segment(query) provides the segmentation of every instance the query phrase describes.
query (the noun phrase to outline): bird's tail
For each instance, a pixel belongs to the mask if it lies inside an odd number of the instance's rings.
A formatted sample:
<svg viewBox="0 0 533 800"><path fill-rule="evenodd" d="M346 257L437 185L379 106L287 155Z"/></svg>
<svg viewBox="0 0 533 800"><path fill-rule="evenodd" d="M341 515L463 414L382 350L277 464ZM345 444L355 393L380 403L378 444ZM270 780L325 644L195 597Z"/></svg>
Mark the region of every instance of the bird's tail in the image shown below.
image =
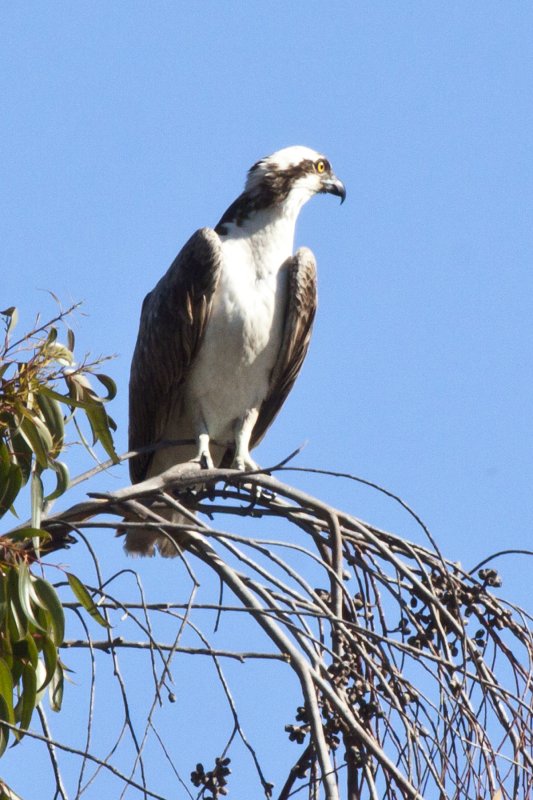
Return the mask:
<svg viewBox="0 0 533 800"><path fill-rule="evenodd" d="M124 549L131 556L153 557L157 550L160 555L166 558L178 557L185 547L185 534L179 531L163 532L154 529L138 527L127 529L125 536ZM191 525L191 519L176 511L168 508L157 510L158 514L174 524L185 525Z"/></svg>

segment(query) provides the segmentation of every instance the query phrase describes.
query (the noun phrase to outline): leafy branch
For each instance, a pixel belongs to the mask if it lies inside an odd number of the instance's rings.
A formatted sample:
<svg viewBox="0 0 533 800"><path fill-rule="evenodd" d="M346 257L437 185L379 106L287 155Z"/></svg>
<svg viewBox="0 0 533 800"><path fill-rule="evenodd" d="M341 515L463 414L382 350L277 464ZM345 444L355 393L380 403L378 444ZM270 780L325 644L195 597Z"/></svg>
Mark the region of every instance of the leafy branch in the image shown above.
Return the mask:
<svg viewBox="0 0 533 800"><path fill-rule="evenodd" d="M81 408L89 424L94 444L99 441L114 462L119 461L113 445L111 430L117 428L105 409L105 404L115 396L116 388L111 378L94 370L102 361L90 363L86 360L77 366L73 354L75 339L72 329L66 327L66 345L58 341L58 328L55 323L62 323L78 306L72 306L47 323L37 325L25 336L13 343L12 339L17 319L17 310L13 306L0 313L4 320L5 332L0 358L0 517L11 508L22 487L31 481L32 528L39 529L43 505L62 495L69 486L69 473L66 464L58 458L66 450L65 425L72 420L77 424L75 411ZM45 497L42 477L45 470L54 471L56 478L56 487ZM106 397L99 396L89 382L88 375L94 375L106 389ZM65 386L62 392L57 384Z"/></svg>
<svg viewBox="0 0 533 800"><path fill-rule="evenodd" d="M30 725L33 714L47 690L52 711L60 711L62 702L65 669L58 651L64 639L65 621L62 604L53 586L43 578L30 572L30 567L51 537L41 525L45 512L69 487L69 471L63 457L68 446L74 442L66 438L70 422L90 451L78 421L80 412L88 424L94 446L98 441L114 463L118 462L111 433L115 426L104 405L115 396L116 388L110 377L97 371L103 359L92 362L86 359L77 365L74 355L75 336L65 322L78 306L73 305L46 322L37 321L29 332L16 340L14 335L18 319L17 308L11 307L1 312L4 331L0 352L0 518L10 512L16 516L15 503L25 486L30 488L31 523L20 527L9 538L4 538L0 554L0 722L0 756L4 753L11 733L18 743ZM80 580L71 574L69 580L74 594L94 617L92 601ZM107 391L103 398L92 387L90 378L96 378ZM55 477L54 488L45 494L45 478L48 473ZM60 326L64 329L65 344L58 339Z"/></svg>

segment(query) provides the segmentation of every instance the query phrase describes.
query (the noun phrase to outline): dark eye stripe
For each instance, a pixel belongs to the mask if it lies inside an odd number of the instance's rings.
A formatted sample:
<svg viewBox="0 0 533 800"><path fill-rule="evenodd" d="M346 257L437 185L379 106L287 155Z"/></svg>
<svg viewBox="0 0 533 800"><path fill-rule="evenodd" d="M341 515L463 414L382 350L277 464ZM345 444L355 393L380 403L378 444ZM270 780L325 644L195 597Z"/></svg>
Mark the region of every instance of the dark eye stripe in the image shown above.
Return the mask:
<svg viewBox="0 0 533 800"><path fill-rule="evenodd" d="M324 169L320 176L331 170L330 163L325 157L315 160L305 159L284 169L277 168L274 164L271 169L263 175L259 184L252 191L244 192L233 202L223 215L215 229L218 234L227 235L227 224L234 223L240 227L252 212L271 207L284 201L296 180L306 175L316 174L317 166L321 161L324 165ZM250 175L264 165L264 159L251 166Z"/></svg>

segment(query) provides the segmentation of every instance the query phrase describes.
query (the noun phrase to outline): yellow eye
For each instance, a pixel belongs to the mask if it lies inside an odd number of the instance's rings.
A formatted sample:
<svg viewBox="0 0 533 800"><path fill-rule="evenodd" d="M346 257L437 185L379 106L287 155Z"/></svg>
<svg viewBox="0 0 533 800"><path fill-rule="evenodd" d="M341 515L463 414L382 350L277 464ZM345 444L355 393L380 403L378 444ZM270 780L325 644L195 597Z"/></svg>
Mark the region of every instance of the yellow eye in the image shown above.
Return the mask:
<svg viewBox="0 0 533 800"><path fill-rule="evenodd" d="M323 173L326 169L326 165L324 161L322 160L318 160L315 165L316 169L319 174Z"/></svg>

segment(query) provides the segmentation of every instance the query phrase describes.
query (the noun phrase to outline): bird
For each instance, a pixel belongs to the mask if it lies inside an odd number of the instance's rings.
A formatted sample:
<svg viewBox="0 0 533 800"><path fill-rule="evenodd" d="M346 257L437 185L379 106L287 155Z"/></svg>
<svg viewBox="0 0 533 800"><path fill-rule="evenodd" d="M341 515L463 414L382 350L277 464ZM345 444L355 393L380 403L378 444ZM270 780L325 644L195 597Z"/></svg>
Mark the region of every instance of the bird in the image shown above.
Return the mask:
<svg viewBox="0 0 533 800"><path fill-rule="evenodd" d="M246 471L258 469L249 452L260 442L282 406L297 377L307 352L317 303L316 264L312 251L304 246L293 252L296 220L304 204L317 194L326 193L346 199L346 189L323 154L304 146L289 146L261 159L249 169L243 192L231 203L216 226L200 228L188 240L167 271L144 300L131 368L129 390L129 450L140 452L128 462L133 485L180 463L196 460L204 467L227 466ZM168 535L139 528L126 532L125 550L133 555L154 555L156 547L163 556L177 556L179 549ZM192 442L149 449L152 445L171 441Z"/></svg>

